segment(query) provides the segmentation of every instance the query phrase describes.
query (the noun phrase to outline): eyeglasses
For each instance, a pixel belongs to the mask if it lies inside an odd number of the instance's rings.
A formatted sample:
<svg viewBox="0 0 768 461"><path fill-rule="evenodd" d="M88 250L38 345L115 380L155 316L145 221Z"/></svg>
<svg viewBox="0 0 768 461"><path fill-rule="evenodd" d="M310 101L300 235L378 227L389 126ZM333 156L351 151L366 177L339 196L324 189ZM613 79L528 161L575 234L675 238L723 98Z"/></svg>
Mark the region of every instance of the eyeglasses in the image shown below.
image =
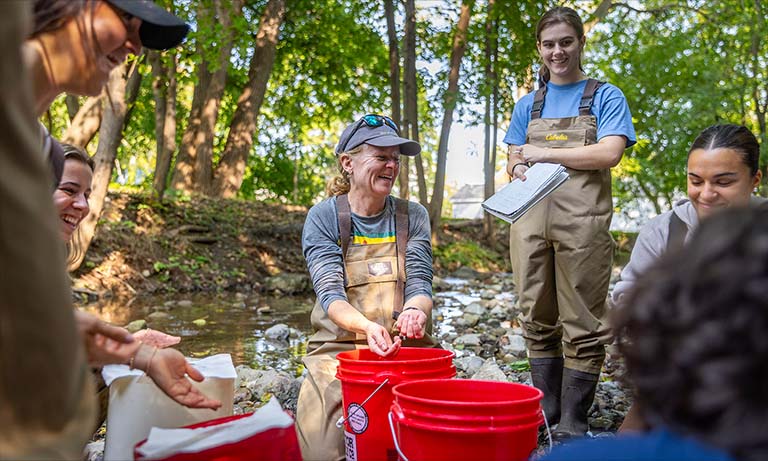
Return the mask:
<svg viewBox="0 0 768 461"><path fill-rule="evenodd" d="M360 119L352 130L349 135L339 149L337 153L345 152L350 141L363 124L364 125L373 128L379 127L385 125L393 129L399 137L400 133L396 123L390 118L385 116L374 114L367 114Z"/></svg>

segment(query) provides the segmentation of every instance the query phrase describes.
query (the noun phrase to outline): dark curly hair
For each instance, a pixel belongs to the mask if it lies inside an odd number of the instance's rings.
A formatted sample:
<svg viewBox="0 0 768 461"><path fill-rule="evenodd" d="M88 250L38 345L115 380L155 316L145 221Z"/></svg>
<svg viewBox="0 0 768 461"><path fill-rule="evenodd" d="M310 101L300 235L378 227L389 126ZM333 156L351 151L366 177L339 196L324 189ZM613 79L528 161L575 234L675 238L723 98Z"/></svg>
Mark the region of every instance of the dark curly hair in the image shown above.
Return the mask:
<svg viewBox="0 0 768 461"><path fill-rule="evenodd" d="M614 324L626 362L628 376L635 387L636 397L647 421L654 426L663 425L679 433L689 435L744 460L768 460L768 432L765 425L768 412L768 209L727 209L704 221L685 248L667 253L638 281L625 306L615 311Z"/></svg>

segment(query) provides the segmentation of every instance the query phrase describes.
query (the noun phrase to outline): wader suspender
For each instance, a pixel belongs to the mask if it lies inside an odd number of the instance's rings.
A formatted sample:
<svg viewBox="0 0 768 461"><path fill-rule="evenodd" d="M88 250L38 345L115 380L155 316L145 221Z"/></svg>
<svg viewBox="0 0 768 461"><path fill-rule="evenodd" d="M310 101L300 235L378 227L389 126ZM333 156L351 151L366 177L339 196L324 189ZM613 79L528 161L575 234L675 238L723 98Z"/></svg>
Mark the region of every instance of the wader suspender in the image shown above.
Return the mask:
<svg viewBox="0 0 768 461"><path fill-rule="evenodd" d="M396 241L398 268L398 276L392 316L394 320L397 320L404 306L405 265L405 258L407 242L409 234L408 213L408 202L404 200L395 199L396 209L395 223L396 227ZM340 239L343 260L345 262L351 234L351 210L347 194L344 194L337 197L337 211L339 223Z"/></svg>
<svg viewBox="0 0 768 461"><path fill-rule="evenodd" d="M590 111L594 100L594 96L596 92L604 83L594 79L588 79L587 83L580 101L579 110L579 115L590 115ZM541 114L543 109L545 97L547 92L547 85L545 83L539 87L534 96L534 100L531 111L531 120L541 118Z"/></svg>

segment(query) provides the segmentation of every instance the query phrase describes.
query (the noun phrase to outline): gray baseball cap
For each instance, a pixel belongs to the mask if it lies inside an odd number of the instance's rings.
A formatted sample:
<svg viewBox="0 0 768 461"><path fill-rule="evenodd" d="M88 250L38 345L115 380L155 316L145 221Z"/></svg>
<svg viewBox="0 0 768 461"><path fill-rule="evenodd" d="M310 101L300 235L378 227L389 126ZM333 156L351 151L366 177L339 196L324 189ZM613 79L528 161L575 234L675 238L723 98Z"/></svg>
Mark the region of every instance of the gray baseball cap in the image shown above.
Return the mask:
<svg viewBox="0 0 768 461"><path fill-rule="evenodd" d="M139 32L143 47L150 49L163 50L172 48L180 44L189 32L190 26L182 20L156 4L151 0L105 0L109 3L123 11L132 15L142 20Z"/></svg>
<svg viewBox="0 0 768 461"><path fill-rule="evenodd" d="M399 146L401 155L415 156L420 153L421 149L419 143L399 136L399 130L396 125L389 117L373 114L368 114L346 127L342 133L338 144L335 150L337 155L351 150L363 144L367 144L378 147L386 147Z"/></svg>

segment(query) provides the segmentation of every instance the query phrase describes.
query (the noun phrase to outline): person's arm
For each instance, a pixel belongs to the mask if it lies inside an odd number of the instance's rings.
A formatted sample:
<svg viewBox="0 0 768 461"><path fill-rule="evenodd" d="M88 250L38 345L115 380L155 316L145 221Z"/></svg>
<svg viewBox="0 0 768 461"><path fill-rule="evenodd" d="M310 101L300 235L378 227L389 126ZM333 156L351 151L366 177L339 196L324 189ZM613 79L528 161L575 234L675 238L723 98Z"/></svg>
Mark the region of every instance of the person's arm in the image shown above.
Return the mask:
<svg viewBox="0 0 768 461"><path fill-rule="evenodd" d="M594 170L611 168L618 164L628 141L624 136L612 135L601 138L596 144L571 148L544 148L535 146L531 144L525 144L518 149L522 148L522 161L534 163L546 162L551 163L558 163L570 168L581 170Z"/></svg>
<svg viewBox="0 0 768 461"><path fill-rule="evenodd" d="M661 257L666 248L667 242L669 219L668 215L661 215L650 221L640 230L629 260L621 273L620 280L616 283L609 299L609 303L612 308L622 308L625 296L629 293L639 277L657 260Z"/></svg>
<svg viewBox="0 0 768 461"><path fill-rule="evenodd" d="M320 203L311 208L307 215L303 228L302 241L302 248L313 287L321 306L327 312L331 303L337 300L348 301L344 287L344 277L342 252L338 242L339 234L336 212L333 200L327 200Z"/></svg>

